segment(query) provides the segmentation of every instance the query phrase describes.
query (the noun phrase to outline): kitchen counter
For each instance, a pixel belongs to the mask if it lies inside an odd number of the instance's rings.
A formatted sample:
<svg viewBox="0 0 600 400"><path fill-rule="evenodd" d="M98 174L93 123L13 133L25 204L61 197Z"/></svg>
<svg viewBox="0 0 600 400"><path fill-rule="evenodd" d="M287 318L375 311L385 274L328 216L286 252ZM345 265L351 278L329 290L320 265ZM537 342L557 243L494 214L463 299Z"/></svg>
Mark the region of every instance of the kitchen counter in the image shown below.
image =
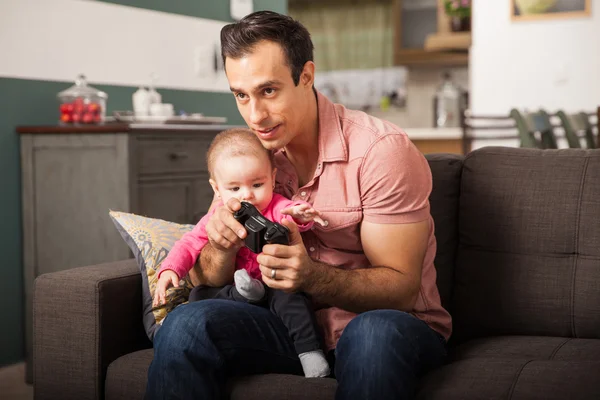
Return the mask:
<svg viewBox="0 0 600 400"><path fill-rule="evenodd" d="M462 139L463 132L461 128L404 128L404 130L411 140L430 140L453 139Z"/></svg>
<svg viewBox="0 0 600 400"><path fill-rule="evenodd" d="M41 126L17 126L17 134L90 134L133 133L142 135L156 133L174 133L191 134L214 133L220 131L243 126L239 125L213 124L168 124L146 123L109 123L97 125L63 125ZM450 153L463 154L462 128L422 128L403 128L410 139L423 153L445 152Z"/></svg>
<svg viewBox="0 0 600 400"><path fill-rule="evenodd" d="M420 150L424 153L448 153L463 154L465 150L463 143L463 135L462 128L458 127L452 128L439 128L423 126L423 118L419 118L415 115L410 113L406 110L397 110L383 111L376 109L369 111L369 114L375 117L389 122L402 129L416 146Z"/></svg>
<svg viewBox="0 0 600 400"><path fill-rule="evenodd" d="M90 133L88 134L100 133L151 132L179 131L183 132L204 131L219 131L239 127L241 127L236 125L214 124L169 124L147 123L134 123L130 124L124 123L108 123L96 125L59 125L37 126L20 126L15 130L20 134L45 134Z"/></svg>
<svg viewBox="0 0 600 400"><path fill-rule="evenodd" d="M100 133L117 132L142 131L166 131L170 130L183 131L224 130L240 126L220 124L170 124L136 123L131 124L119 123L109 123L111 124L91 125L62 125L40 126L20 126L16 128L18 133L80 133ZM404 128L404 130L411 139L416 140L460 139L462 136L462 132L461 128Z"/></svg>

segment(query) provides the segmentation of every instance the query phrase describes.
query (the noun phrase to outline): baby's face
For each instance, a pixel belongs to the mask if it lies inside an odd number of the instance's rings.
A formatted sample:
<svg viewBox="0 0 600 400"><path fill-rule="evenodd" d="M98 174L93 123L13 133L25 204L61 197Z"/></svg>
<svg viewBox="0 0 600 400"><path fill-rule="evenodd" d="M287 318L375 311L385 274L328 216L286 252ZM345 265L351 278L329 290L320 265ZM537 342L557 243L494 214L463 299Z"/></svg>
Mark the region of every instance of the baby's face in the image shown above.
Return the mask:
<svg viewBox="0 0 600 400"><path fill-rule="evenodd" d="M259 157L247 155L243 156L226 156L218 158L214 169L214 175L215 179L210 181L213 188L219 195L224 204L231 198L236 198L241 201L249 202L262 212L265 210L272 199L275 179L275 171L271 166L267 155L262 155Z"/></svg>

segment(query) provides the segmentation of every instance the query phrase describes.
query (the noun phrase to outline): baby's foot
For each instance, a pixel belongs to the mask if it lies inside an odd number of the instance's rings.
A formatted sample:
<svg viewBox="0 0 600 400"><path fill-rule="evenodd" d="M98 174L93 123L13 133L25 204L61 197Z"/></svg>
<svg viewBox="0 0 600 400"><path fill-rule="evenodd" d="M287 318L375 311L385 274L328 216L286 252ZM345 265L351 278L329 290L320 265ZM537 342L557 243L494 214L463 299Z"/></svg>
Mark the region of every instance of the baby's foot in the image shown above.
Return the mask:
<svg viewBox="0 0 600 400"><path fill-rule="evenodd" d="M234 280L236 288L240 295L252 302L256 302L262 299L265 294L265 290L263 284L259 280L251 278L248 274L246 270L241 269L234 272Z"/></svg>
<svg viewBox="0 0 600 400"><path fill-rule="evenodd" d="M327 361L322 351L320 349L315 351L307 352L299 355L303 370L306 378L325 377L330 376L330 369Z"/></svg>

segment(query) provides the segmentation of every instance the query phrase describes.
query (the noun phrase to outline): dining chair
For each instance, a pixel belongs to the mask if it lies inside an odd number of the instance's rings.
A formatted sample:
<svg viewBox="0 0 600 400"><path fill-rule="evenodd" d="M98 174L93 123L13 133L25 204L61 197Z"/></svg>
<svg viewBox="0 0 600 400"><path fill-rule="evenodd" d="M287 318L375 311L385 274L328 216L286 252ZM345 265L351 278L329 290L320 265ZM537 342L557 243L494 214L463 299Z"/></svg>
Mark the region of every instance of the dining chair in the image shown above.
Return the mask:
<svg viewBox="0 0 600 400"><path fill-rule="evenodd" d="M582 148L581 143L579 139L578 132L584 130L583 123L580 114L568 115L563 111L559 110L555 115L560 119L562 127L563 127L568 144L570 148ZM584 114L586 121L588 116Z"/></svg>
<svg viewBox="0 0 600 400"><path fill-rule="evenodd" d="M525 118L521 112L517 108L512 108L509 114L514 121L516 125L520 141L520 147L527 148L541 148L541 144L534 135L534 133L530 130Z"/></svg>
<svg viewBox="0 0 600 400"><path fill-rule="evenodd" d="M598 148L598 142L597 137L594 133L594 128L590 120L590 114L585 112L581 112L573 116L574 125L576 130L578 129L584 132L587 148L592 149Z"/></svg>

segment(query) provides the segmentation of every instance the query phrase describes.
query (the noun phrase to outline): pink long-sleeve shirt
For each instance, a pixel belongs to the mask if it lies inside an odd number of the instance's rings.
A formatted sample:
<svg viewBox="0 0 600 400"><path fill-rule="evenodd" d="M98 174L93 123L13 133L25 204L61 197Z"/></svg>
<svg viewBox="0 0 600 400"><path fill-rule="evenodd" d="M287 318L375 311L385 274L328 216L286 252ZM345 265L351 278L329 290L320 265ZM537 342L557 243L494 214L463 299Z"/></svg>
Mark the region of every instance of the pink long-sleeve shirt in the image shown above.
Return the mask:
<svg viewBox="0 0 600 400"><path fill-rule="evenodd" d="M183 235L181 239L177 241L161 265L158 277L166 270L172 270L177 274L180 279L187 275L189 271L193 268L203 248L208 242L208 238L206 230L206 225L218 207L213 207L196 225L193 230ZM271 201L263 213L264 217L275 222L281 222L282 218L290 218L289 216L281 214L281 210L291 207L307 203L303 201L294 200L290 200L279 194L274 193ZM262 276L257 260L257 255L244 246L237 252L235 265L236 269L245 269L251 277L262 281ZM298 225L299 230L303 232L312 228L313 222L301 224L295 221Z"/></svg>

